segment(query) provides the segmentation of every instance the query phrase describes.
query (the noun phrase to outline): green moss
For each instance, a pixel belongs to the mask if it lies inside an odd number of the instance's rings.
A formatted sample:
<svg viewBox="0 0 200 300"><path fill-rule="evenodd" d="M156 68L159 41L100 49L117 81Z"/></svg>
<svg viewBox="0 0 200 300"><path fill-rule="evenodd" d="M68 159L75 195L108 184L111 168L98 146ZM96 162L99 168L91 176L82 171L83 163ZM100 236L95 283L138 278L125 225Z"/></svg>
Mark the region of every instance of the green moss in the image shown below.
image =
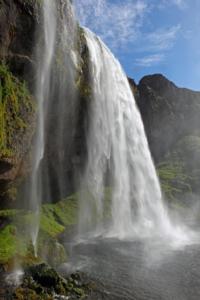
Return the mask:
<svg viewBox="0 0 200 300"><path fill-rule="evenodd" d="M53 207L49 205L45 207L42 210L41 218L40 223L40 229L47 233L51 236L54 237L58 235L60 233L64 231L64 226L59 223L55 220L53 208Z"/></svg>
<svg viewBox="0 0 200 300"><path fill-rule="evenodd" d="M84 30L79 25L78 27L77 32L78 40L77 47L77 51L79 54L79 62L77 70L76 86L78 91L80 95L81 96L88 100L89 99L91 98L92 94L91 81L89 69L89 53L85 36Z"/></svg>
<svg viewBox="0 0 200 300"><path fill-rule="evenodd" d="M4 156L8 157L12 155L15 150L14 146L14 142L16 133L23 132L28 126L26 118L27 112L31 112L34 108L33 101L27 88L25 82L20 82L9 70L6 65L1 63L0 66L0 157Z"/></svg>
<svg viewBox="0 0 200 300"><path fill-rule="evenodd" d="M40 226L38 243L39 253L40 256L50 262L55 266L60 263L66 261L67 257L64 247L58 242L57 237L69 227L77 224L78 208L78 196L75 194L66 199L55 204L46 204L42 206L40 218ZM0 210L0 218L5 219L8 224L4 229L0 230L0 263L4 263L11 259L16 255L20 256L26 263L34 261L33 250L31 246L29 228L31 227L30 224L34 224L35 220L35 216L33 213L22 210L7 209L9 210Z"/></svg>
<svg viewBox="0 0 200 300"><path fill-rule="evenodd" d="M71 226L77 224L78 210L78 196L79 195L75 194L70 197L55 204L47 204L43 205L41 213L41 224L40 226L41 230L45 232L52 237L54 237L59 234L66 230L66 227Z"/></svg>
<svg viewBox="0 0 200 300"><path fill-rule="evenodd" d="M27 287L25 291L24 288L20 287L16 289L14 295L14 299L19 300L23 300L27 299L32 300L40 300L45 298L36 294L38 293L35 292L35 291L28 288ZM46 300L52 300L52 298L46 298Z"/></svg>
<svg viewBox="0 0 200 300"><path fill-rule="evenodd" d="M42 207L40 217L40 225L38 241L38 255L52 265L55 266L67 260L67 256L64 247L59 242L59 238L60 234L73 228L78 223L78 200L80 196L78 192L55 204L44 204ZM0 210L0 218L4 218L7 220L8 224L4 230L0 230L0 262L5 262L17 255L26 263L24 264L32 263L35 259L33 253L33 248L31 245L30 232L29 230L32 223L34 227L35 215L31 212L20 210ZM110 188L105 188L104 215L105 219L110 217L110 210L111 196L112 192ZM94 202L93 198L87 194L87 196ZM3 238L5 242L1 242Z"/></svg>
<svg viewBox="0 0 200 300"><path fill-rule="evenodd" d="M18 211L15 209L6 209L4 210L0 210L0 218L3 217L11 217L16 216L16 215Z"/></svg>
<svg viewBox="0 0 200 300"><path fill-rule="evenodd" d="M81 299L85 298L86 296L85 292L82 288L74 287L73 290Z"/></svg>
<svg viewBox="0 0 200 300"><path fill-rule="evenodd" d="M180 162L167 161L162 163L157 166L157 171L160 179L163 192L164 192L168 199L173 200L174 200L178 197L184 193L191 192L192 192L192 190L189 181L190 181L190 177L186 174L182 165Z"/></svg>
<svg viewBox="0 0 200 300"><path fill-rule="evenodd" d="M16 239L16 230L15 226L8 224L10 225L8 225L0 231L0 263L4 263L8 261L13 255L16 251L17 240Z"/></svg>
<svg viewBox="0 0 200 300"><path fill-rule="evenodd" d="M190 193L197 193L200 191L199 187L200 175L200 136L186 136L176 143L173 148L171 152L166 155L164 162L160 163L157 167L158 175L159 175L162 187L163 190L168 199L174 200L181 197L185 194Z"/></svg>
<svg viewBox="0 0 200 300"><path fill-rule="evenodd" d="M28 260L28 258L33 259L33 253L30 249L30 238L28 233L26 230L28 224L24 221L28 218L24 211L16 210L4 210L0 212L0 219L5 221L5 226L0 231L0 263L4 263L8 262L16 257L16 256L21 259L23 257Z"/></svg>
<svg viewBox="0 0 200 300"><path fill-rule="evenodd" d="M93 283L88 282L81 273L76 273L71 275L65 279L60 276L54 269L48 265L44 263L38 264L24 269L24 276L22 284L15 291L14 295L14 299L42 299L46 300L55 298L55 294L60 295L59 298L76 299L85 299L91 291L91 290L96 288ZM37 298L31 298L35 296Z"/></svg>

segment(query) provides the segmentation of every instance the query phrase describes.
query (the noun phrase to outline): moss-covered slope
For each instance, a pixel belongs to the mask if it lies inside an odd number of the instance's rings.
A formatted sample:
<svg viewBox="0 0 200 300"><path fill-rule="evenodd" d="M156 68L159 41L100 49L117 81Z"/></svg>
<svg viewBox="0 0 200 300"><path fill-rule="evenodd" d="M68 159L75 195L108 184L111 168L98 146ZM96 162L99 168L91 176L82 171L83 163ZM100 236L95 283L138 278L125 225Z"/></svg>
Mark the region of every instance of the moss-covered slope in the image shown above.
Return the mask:
<svg viewBox="0 0 200 300"><path fill-rule="evenodd" d="M11 73L6 65L2 63L0 66L0 159L7 158L20 155L16 152L20 150L19 142L19 138L21 143L25 132L28 130L30 131L29 127L33 124L30 123L30 117L32 116L34 109L34 104L33 99L29 92L25 82L21 82Z"/></svg>
<svg viewBox="0 0 200 300"><path fill-rule="evenodd" d="M59 235L65 231L68 230L77 224L78 206L78 202L77 195L72 195L66 199L55 204L47 204L42 206L40 217L41 222L40 227L38 243L38 256L53 265L57 265L66 261L67 257L63 246L59 242ZM0 239L0 264L10 264L16 258L22 261L22 263L30 263L34 262L34 252L31 243L29 230L33 221L34 225L34 216L32 213L21 210L1 210L0 213L1 222Z"/></svg>
<svg viewBox="0 0 200 300"><path fill-rule="evenodd" d="M188 205L191 199L192 194L200 194L200 188L199 184L200 180L200 136L194 135L192 136L186 136L179 141L174 145L173 150L166 155L163 161L157 165L158 175L159 175L163 191L168 199L173 200L180 200L185 198L185 194L187 197Z"/></svg>
<svg viewBox="0 0 200 300"><path fill-rule="evenodd" d="M4 206L9 206L11 201L15 199L17 191L16 189L20 181L27 172L27 167L26 165L29 151L31 147L31 143L34 131L35 109L34 100L29 91L24 81L22 81L15 77L5 64L0 62L0 207Z"/></svg>

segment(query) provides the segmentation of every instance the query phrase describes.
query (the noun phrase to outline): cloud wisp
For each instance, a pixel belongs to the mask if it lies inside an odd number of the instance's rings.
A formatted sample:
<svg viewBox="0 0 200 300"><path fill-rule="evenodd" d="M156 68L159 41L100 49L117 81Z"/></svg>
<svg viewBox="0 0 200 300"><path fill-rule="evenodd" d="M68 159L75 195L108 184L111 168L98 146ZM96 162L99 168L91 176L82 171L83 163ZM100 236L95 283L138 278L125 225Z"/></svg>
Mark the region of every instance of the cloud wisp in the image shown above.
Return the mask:
<svg viewBox="0 0 200 300"><path fill-rule="evenodd" d="M81 24L88 27L100 36L109 46L113 48L126 46L127 42L136 40L140 28L145 14L148 10L148 6L144 0L136 0L121 1L95 0L75 0L75 5L78 16Z"/></svg>
<svg viewBox="0 0 200 300"><path fill-rule="evenodd" d="M137 58L135 61L135 65L137 66L144 67L150 67L154 65L158 65L156 64L163 62L165 58L165 55L163 54L151 54L153 55L148 55L141 58Z"/></svg>
<svg viewBox="0 0 200 300"><path fill-rule="evenodd" d="M186 8L186 1L184 0L162 0L162 3L163 7L167 5L174 5L178 7L180 9L182 9Z"/></svg>
<svg viewBox="0 0 200 300"><path fill-rule="evenodd" d="M167 55L166 55L169 50L172 49L177 39L178 34L181 29L181 25L177 25L169 28L159 28L153 32L145 33L140 37L141 40L138 47L137 52L144 53L145 53L144 57L141 58L141 57L135 60L135 65L143 67L151 67L156 65L164 61Z"/></svg>
<svg viewBox="0 0 200 300"><path fill-rule="evenodd" d="M135 65L139 65L145 67L149 67L165 60L167 53L175 44L178 35L181 30L181 26L172 24L167 27L155 27L148 31L148 21L151 25L151 18L154 14L159 12L160 7L165 8L172 6L172 5L178 7L176 9L183 8L185 4L185 0L150 0L124 0L74 0L76 10L80 23L95 32L114 52L118 54L126 51L130 53L130 49L137 57L140 52L139 58L135 60ZM145 57L141 58L141 53L143 53Z"/></svg>
<svg viewBox="0 0 200 300"><path fill-rule="evenodd" d="M167 28L160 28L152 32L146 34L145 33L143 37L145 41L145 51L153 51L151 52L160 51L164 51L168 50L173 47L175 42L177 38L177 35L181 28L181 27L178 23L178 25Z"/></svg>

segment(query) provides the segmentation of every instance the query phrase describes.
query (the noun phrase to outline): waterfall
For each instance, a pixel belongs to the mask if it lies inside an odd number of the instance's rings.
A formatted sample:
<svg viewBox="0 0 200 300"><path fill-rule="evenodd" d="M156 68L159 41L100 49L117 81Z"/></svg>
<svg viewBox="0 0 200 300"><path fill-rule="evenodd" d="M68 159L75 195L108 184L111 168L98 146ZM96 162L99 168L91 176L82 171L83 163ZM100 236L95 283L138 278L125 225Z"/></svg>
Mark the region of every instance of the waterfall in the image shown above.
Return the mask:
<svg viewBox="0 0 200 300"><path fill-rule="evenodd" d="M33 220L30 225L30 233L36 256L37 254L37 241L40 222L40 210L42 201L53 201L53 197L57 194L57 200L60 200L63 196L67 182L63 180L66 174L64 163L65 157L70 155L66 145L66 138L69 142L73 132L70 127L74 125L75 115L75 100L76 96L75 85L75 72L77 60L74 50L76 43L76 31L77 23L74 14L73 7L69 1L61 1L44 0L41 6L41 21L38 29L36 55L36 78L35 97L37 100L37 125L35 137L32 164L32 171L30 185L28 188L28 195L30 199L30 208L34 215ZM56 162L52 165L52 156ZM50 177L54 177L54 182L52 183ZM67 127L71 129L67 133ZM51 191L55 189L56 193Z"/></svg>
<svg viewBox="0 0 200 300"><path fill-rule="evenodd" d="M38 47L37 52L37 61L36 74L37 78L36 85L36 92L35 92L38 105L37 109L38 113L36 135L34 146L33 158L32 165L33 166L31 179L30 190L30 204L31 208L35 215L32 223L31 230L31 236L33 245L35 250L35 254L37 255L36 246L39 227L39 221L40 205L42 201L42 195L41 172L41 162L44 156L45 140L45 102L49 95L50 78L51 72L50 72L53 60L55 43L56 31L56 13L55 5L54 1L49 0L45 0L43 6L43 28L44 32L42 34L44 37L44 47Z"/></svg>
<svg viewBox="0 0 200 300"><path fill-rule="evenodd" d="M149 149L142 121L126 76L117 60L101 40L88 30L84 28L84 37L86 41L86 48L81 46L84 54L88 51L89 61L84 61L87 65L88 78L86 79L91 91L87 101L87 112L83 109L80 114L80 106L83 105L81 97L77 95L77 72L83 76L84 72L79 68L85 57L81 59L81 51L78 47L77 38L80 38L76 21L71 1L61 1L44 0L42 5L43 15L43 29L40 35L37 49L36 96L38 103L38 117L33 160L33 167L29 194L30 198L31 208L35 216L31 228L32 242L37 256L37 240L39 228L40 206L43 200L53 201L61 199L66 196L70 189L74 191L74 176L77 167L79 175L82 171L81 183L77 180L80 190L79 234L91 232L111 237L128 238L135 236L174 236L176 240L180 235L185 237L180 228L172 225L164 205L159 182ZM83 127L84 117L88 121L85 129L87 154L82 157L80 147L84 148L84 133L79 130ZM76 166L76 161L84 158L84 162ZM89 118L82 116L84 112Z"/></svg>
<svg viewBox="0 0 200 300"><path fill-rule="evenodd" d="M160 185L152 159L145 134L143 123L132 92L129 85L127 78L120 65L113 55L100 39L87 29L85 29L85 35L89 51L90 71L92 89L91 104L89 114L90 118L87 145L88 156L81 187L82 191L80 198L80 217L79 232L93 231L93 234L102 234L107 236L121 238L158 236L174 236L176 239L180 237L185 239L185 234L182 234L181 230L172 226L162 199L162 195ZM106 211L108 204L105 200L108 192L111 194L111 224L105 226L104 222ZM105 187L107 183L110 187L110 191Z"/></svg>

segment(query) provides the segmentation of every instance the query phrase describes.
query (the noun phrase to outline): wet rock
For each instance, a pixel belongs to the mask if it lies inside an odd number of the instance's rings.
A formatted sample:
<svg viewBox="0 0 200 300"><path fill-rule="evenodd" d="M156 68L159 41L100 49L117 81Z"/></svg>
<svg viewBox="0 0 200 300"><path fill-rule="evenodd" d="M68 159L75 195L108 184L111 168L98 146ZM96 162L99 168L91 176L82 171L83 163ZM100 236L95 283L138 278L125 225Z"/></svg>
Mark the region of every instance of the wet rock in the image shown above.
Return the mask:
<svg viewBox="0 0 200 300"><path fill-rule="evenodd" d="M32 69L35 38L36 27L39 21L39 1L35 0L2 0L0 3L0 60L6 62L9 66L14 75L18 76L29 81L33 78L31 74Z"/></svg>
<svg viewBox="0 0 200 300"><path fill-rule="evenodd" d="M24 279L22 285L18 287L15 291L14 296L18 299L26 299L28 294L29 299L85 299L90 292L91 292L92 286L86 279L83 274L79 273L73 274L65 279L59 275L56 271L46 264L44 263L38 265L32 266L26 269Z"/></svg>
<svg viewBox="0 0 200 300"><path fill-rule="evenodd" d="M35 0L28 1L22 0L0 0L0 88L1 92L0 111L1 111L0 124L0 207L9 207L11 203L17 197L17 189L22 179L26 175L29 168L29 152L34 131L35 126L34 122L35 118L34 110L27 104L31 98L31 93L34 83L33 71L34 72L35 37L37 25L39 21L39 1Z"/></svg>
<svg viewBox="0 0 200 300"><path fill-rule="evenodd" d="M5 64L0 62L0 110L1 114L0 119L0 207L4 206L9 207L10 202L16 198L17 192L17 187L21 179L27 172L28 167L27 165L28 157L35 126L35 114L34 101L25 83L19 80L10 70Z"/></svg>

